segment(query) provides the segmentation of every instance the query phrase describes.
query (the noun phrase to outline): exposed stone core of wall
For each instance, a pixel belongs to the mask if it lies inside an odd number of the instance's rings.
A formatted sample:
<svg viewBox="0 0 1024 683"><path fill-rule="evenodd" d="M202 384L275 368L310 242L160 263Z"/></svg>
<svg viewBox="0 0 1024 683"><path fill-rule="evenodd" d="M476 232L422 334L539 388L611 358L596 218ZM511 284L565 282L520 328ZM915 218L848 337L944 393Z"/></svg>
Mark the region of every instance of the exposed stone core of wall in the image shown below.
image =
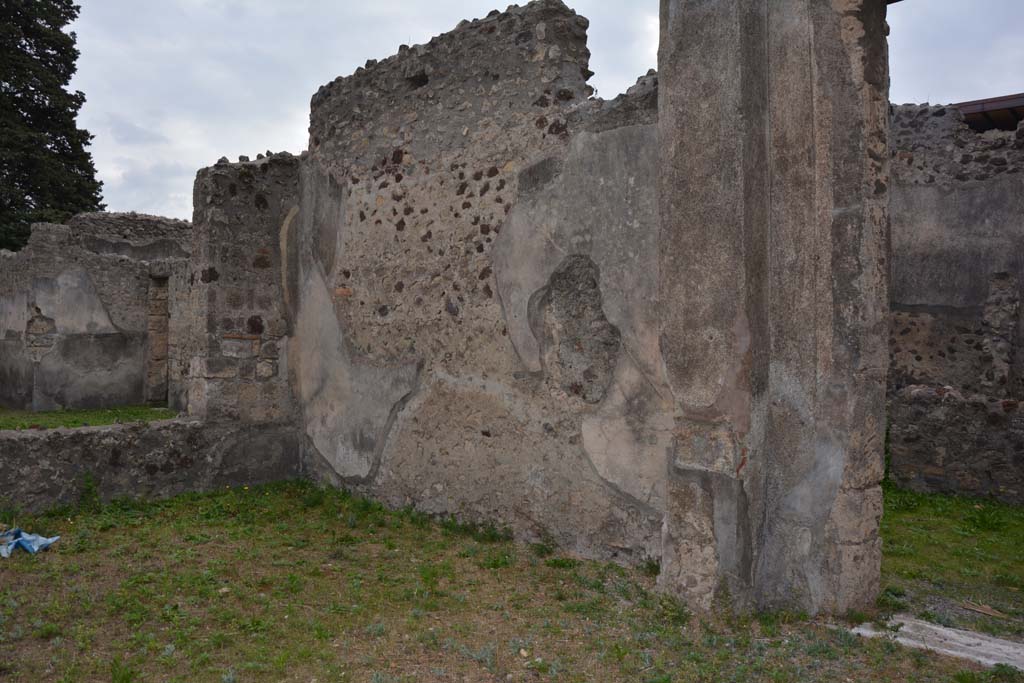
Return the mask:
<svg viewBox="0 0 1024 683"><path fill-rule="evenodd" d="M660 290L663 320L661 347L676 408L670 456L661 585L704 607L723 588L739 603L838 612L873 601L878 581L884 400L886 304L885 248L887 242L888 116L884 2L845 0L828 3L663 0L659 62L661 177Z"/></svg>
<svg viewBox="0 0 1024 683"><path fill-rule="evenodd" d="M69 219L65 224L81 238L84 244L93 246L95 252L109 251L140 260L150 260L174 257L187 258L192 225L187 221L132 212L123 213L93 212L79 214ZM129 246L118 244L125 241Z"/></svg>
<svg viewBox="0 0 1024 683"><path fill-rule="evenodd" d="M1005 397L1009 395L1024 396L1021 390L1023 377L1014 377L1014 360L1019 361L1021 339L1020 335L1021 321L1021 288L1017 278L1007 273L997 273L992 277L989 292L982 314L984 333L983 349L985 353L982 359L989 363L983 370L981 381L982 389L986 394Z"/></svg>
<svg viewBox="0 0 1024 683"><path fill-rule="evenodd" d="M608 390L620 349L620 333L604 316L596 264L586 256L576 255L567 258L551 276L549 287L540 306L544 310L543 324L544 368L552 382L567 394L582 397L585 403L599 404Z"/></svg>
<svg viewBox="0 0 1024 683"><path fill-rule="evenodd" d="M937 310L933 312L894 312L891 343L893 355L889 397L891 475L898 484L923 492L946 492L995 497L1015 503L1024 502L1019 481L1024 480L1024 450L1016 407L1022 395L1019 376L1014 378L1010 371L1020 347L1016 335L1020 313L1017 280L1004 274L993 278L992 294L982 313L957 309Z"/></svg>
<svg viewBox="0 0 1024 683"><path fill-rule="evenodd" d="M1024 267L1024 125L1015 132L995 130L980 134L968 128L959 112L952 107L906 105L893 108L892 277L893 318L890 335L891 370L889 386L892 474L900 484L919 490L995 496L1020 503L1020 481L1024 475L1015 405L1024 394L1024 322L1019 310Z"/></svg>
<svg viewBox="0 0 1024 683"><path fill-rule="evenodd" d="M962 113L953 106L925 105L897 105L893 107L892 119L893 178L895 182L911 185L936 185L949 188L952 184L987 180L1005 175L1012 176L1024 172L1024 122L1013 132L995 129L981 133L972 130L964 121Z"/></svg>
<svg viewBox="0 0 1024 683"><path fill-rule="evenodd" d="M897 484L916 490L996 498L1012 504L1024 504L1024 403L1014 399L1002 399L982 394L966 395L950 387L911 385L898 391L891 399L891 430L890 435L891 473Z"/></svg>
<svg viewBox="0 0 1024 683"><path fill-rule="evenodd" d="M936 307L929 310L918 308L893 312L890 336L891 371L889 379L890 393L909 385L924 384L955 387L969 394L982 393L996 397L1022 396L1020 377L1015 375L1014 366L1019 350L1020 286L1016 278L1006 273L997 273L990 279L988 299L981 308Z"/></svg>
<svg viewBox="0 0 1024 683"><path fill-rule="evenodd" d="M82 408L145 402L179 404L184 363L180 350L185 331L171 321L183 318L176 306L185 299L184 263L190 253L191 225L186 222L136 214L93 213L76 216L65 225L35 224L29 244L18 253L0 252L0 406L31 409ZM153 297L162 298L159 312L165 319L155 320Z"/></svg>

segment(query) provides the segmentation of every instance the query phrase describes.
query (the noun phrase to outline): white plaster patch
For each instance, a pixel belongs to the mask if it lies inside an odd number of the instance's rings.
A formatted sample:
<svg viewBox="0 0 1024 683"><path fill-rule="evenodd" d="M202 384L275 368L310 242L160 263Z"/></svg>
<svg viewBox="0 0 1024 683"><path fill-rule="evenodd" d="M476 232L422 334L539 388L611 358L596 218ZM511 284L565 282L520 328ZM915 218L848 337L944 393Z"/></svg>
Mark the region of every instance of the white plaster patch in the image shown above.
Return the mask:
<svg viewBox="0 0 1024 683"><path fill-rule="evenodd" d="M659 510L664 508L666 460L672 438L673 419L672 407L653 391L643 375L627 357L620 357L612 384L597 412L583 417L582 434L584 448L599 475L622 491Z"/></svg>

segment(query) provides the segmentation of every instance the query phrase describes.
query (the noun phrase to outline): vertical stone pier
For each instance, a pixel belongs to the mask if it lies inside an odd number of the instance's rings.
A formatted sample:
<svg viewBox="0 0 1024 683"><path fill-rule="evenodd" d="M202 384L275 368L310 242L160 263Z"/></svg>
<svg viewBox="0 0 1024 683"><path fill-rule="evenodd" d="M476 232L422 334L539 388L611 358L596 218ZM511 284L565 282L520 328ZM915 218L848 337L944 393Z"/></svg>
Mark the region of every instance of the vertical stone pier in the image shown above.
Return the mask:
<svg viewBox="0 0 1024 683"><path fill-rule="evenodd" d="M662 350L676 405L675 430L669 461L669 503L664 528L662 585L698 607L708 607L718 596L741 608L785 607L835 613L872 602L878 589L882 495L887 300L888 80L884 0L661 0L659 123L663 157L660 183Z"/></svg>
<svg viewBox="0 0 1024 683"><path fill-rule="evenodd" d="M256 424L291 424L297 411L288 382L288 326L282 277L281 230L298 213L299 158L286 153L233 163L221 162L199 171L194 187L193 257L189 308L193 348L189 349L188 415L208 420Z"/></svg>

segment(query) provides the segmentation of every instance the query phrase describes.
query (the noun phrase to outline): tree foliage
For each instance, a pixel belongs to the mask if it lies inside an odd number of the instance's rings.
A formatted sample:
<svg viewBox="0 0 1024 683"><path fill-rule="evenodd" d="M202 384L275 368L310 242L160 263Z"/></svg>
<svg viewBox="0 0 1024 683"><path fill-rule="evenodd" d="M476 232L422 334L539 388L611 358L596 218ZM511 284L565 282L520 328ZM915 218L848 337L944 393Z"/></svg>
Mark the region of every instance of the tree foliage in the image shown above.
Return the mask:
<svg viewBox="0 0 1024 683"><path fill-rule="evenodd" d="M61 222L78 212L102 209L100 189L92 157L86 147L92 138L88 131L78 128L75 119L86 98L82 92L70 92L67 87L75 71L78 54L75 33L64 30L78 15L79 7L71 0L0 0L0 248L18 249L26 242L32 222Z"/></svg>

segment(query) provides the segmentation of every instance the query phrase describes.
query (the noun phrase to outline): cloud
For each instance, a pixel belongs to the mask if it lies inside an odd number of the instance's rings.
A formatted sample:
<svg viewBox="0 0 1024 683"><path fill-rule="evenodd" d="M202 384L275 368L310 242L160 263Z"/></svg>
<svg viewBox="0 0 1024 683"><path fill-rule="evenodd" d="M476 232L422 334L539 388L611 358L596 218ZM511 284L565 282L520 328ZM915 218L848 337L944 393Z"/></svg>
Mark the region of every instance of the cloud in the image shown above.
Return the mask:
<svg viewBox="0 0 1024 683"><path fill-rule="evenodd" d="M87 93L79 122L96 136L92 147L110 210L139 210L188 218L194 172L224 156L253 155L264 150L299 152L306 147L309 99L320 85L352 72L369 58L380 59L395 53L399 44L424 43L465 19L484 16L494 7L493 0L377 0L370 2L339 2L332 0L173 0L142 2L137 0L106 0L84 3L76 25L81 55L73 87ZM1017 30L1024 22L1024 4L1018 0L976 0L967 13L961 0L909 0L891 7L893 92L896 101L954 101L1024 90L1018 75L1024 52ZM658 36L658 0L569 0L569 4L590 20L591 82L602 97L611 98L633 84L638 76L655 66ZM985 12L974 11L974 5L985 5Z"/></svg>
<svg viewBox="0 0 1024 683"><path fill-rule="evenodd" d="M953 103L1024 92L1024 72L1019 68L1024 61L1024 44L1019 35L1024 22L1024 3L1019 0L974 0L966 4L961 0L907 0L889 7L891 79L891 99L898 103Z"/></svg>
<svg viewBox="0 0 1024 683"><path fill-rule="evenodd" d="M319 86L356 69L369 58L380 59L395 53L399 44L425 43L433 36L453 28L461 19L487 16L492 4L478 0L378 0L368 3L340 3L327 0L215 0L172 0L141 4L136 0L108 0L85 4L76 26L81 54L74 86L88 95L79 122L96 136L92 148L110 210L135 210L189 217L191 186L195 171L223 156L253 155L264 150L299 152L306 147L309 99ZM583 0L576 9L591 19L592 68L599 73L591 82L606 96L622 92L653 64L656 45L657 3L653 0L645 11L631 11L629 3L604 0Z"/></svg>
<svg viewBox="0 0 1024 683"><path fill-rule="evenodd" d="M159 215L192 218L192 187L197 169L193 165L173 160L143 160L127 157L115 157L107 170L117 179L107 194L115 193L123 203L123 207L108 207L108 210L132 210Z"/></svg>
<svg viewBox="0 0 1024 683"><path fill-rule="evenodd" d="M142 127L116 114L107 114L107 129L115 142L121 145L129 146L142 145L153 145L167 142L167 138L157 132Z"/></svg>

